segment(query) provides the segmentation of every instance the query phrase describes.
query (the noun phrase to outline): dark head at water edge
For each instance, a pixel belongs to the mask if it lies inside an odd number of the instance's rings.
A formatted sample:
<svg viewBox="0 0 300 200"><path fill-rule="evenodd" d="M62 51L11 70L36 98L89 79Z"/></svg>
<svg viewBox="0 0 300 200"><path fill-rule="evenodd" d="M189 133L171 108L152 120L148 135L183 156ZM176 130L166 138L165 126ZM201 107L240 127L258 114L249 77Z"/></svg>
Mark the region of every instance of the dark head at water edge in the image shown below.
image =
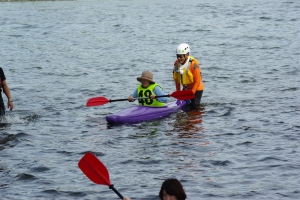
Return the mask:
<svg viewBox="0 0 300 200"><path fill-rule="evenodd" d="M170 179L165 180L162 184L161 188L159 192L159 196L161 200L184 200L188 197L187 196L182 185L178 179L174 178L170 178Z"/></svg>
<svg viewBox="0 0 300 200"><path fill-rule="evenodd" d="M176 91L185 90L190 90L195 94L195 98L191 99L191 104L189 105L193 108L191 109L196 109L200 108L200 104L204 88L204 84L203 84L200 66L197 59L189 54L191 53L191 52L189 44L183 43L177 47L176 52L176 56L177 58L174 63L173 76L174 82L175 80Z"/></svg>
<svg viewBox="0 0 300 200"><path fill-rule="evenodd" d="M158 196L159 196L160 200L184 200L188 197L187 196L182 185L178 179L174 178L169 178L171 179L167 179L163 182ZM125 196L123 199L124 200L131 200L130 198Z"/></svg>

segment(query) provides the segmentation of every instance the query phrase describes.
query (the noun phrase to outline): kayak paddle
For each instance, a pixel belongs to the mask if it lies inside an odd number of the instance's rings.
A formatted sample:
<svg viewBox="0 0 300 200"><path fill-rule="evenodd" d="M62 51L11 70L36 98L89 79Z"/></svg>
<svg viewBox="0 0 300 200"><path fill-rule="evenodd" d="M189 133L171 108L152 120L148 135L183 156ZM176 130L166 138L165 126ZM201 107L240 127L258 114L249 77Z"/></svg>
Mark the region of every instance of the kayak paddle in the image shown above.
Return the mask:
<svg viewBox="0 0 300 200"><path fill-rule="evenodd" d="M92 181L97 184L106 185L111 189L122 199L123 199L123 196L115 189L113 184L110 183L109 175L108 171L104 165L95 155L90 152L89 152L85 154L78 163L79 168L80 168L85 175Z"/></svg>
<svg viewBox="0 0 300 200"><path fill-rule="evenodd" d="M187 100L195 98L194 95L194 93L190 90L185 90L181 91L176 91L171 94L159 96L156 96L156 98L163 97L173 97L179 100ZM87 101L86 106L90 107L91 106L99 106L105 104L109 102L122 101L128 101L128 99L120 99L110 100L104 97L94 97L92 98L91 98ZM151 97L144 97L142 98L137 98L134 100L143 99L147 99Z"/></svg>

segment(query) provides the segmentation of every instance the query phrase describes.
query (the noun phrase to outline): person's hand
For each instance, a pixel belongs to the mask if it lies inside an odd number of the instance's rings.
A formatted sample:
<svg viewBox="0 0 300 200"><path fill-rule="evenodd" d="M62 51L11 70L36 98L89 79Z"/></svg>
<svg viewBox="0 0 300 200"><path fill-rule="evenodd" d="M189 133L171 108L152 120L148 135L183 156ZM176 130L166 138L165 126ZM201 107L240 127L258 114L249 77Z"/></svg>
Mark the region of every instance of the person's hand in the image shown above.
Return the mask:
<svg viewBox="0 0 300 200"><path fill-rule="evenodd" d="M124 196L123 199L124 200L132 200L128 197Z"/></svg>
<svg viewBox="0 0 300 200"><path fill-rule="evenodd" d="M134 100L135 99L131 96L129 96L128 99L129 102L133 102Z"/></svg>
<svg viewBox="0 0 300 200"><path fill-rule="evenodd" d="M150 99L155 99L157 97L155 96L157 95L153 94L151 96L150 94Z"/></svg>
<svg viewBox="0 0 300 200"><path fill-rule="evenodd" d="M9 110L13 110L13 102L12 101L8 101L7 105L8 105Z"/></svg>

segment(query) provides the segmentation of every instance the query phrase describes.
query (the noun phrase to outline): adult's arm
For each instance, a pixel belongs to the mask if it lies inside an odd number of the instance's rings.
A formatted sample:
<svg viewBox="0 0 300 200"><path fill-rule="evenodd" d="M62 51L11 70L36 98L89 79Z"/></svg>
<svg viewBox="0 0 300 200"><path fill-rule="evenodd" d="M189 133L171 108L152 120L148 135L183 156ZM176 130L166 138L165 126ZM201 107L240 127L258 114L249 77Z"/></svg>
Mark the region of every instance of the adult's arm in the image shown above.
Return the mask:
<svg viewBox="0 0 300 200"><path fill-rule="evenodd" d="M200 75L200 68L198 64L194 63L194 70L192 71L194 79L194 83L192 88L192 92L195 94L200 85L201 78Z"/></svg>
<svg viewBox="0 0 300 200"><path fill-rule="evenodd" d="M180 91L180 85L176 80L175 83L176 91Z"/></svg>
<svg viewBox="0 0 300 200"><path fill-rule="evenodd" d="M181 87L181 86L178 82L174 80L176 91L180 91ZM178 60L175 60L174 65L174 67L178 66ZM175 71L175 68L174 69ZM174 72L173 71L173 73L174 73Z"/></svg>

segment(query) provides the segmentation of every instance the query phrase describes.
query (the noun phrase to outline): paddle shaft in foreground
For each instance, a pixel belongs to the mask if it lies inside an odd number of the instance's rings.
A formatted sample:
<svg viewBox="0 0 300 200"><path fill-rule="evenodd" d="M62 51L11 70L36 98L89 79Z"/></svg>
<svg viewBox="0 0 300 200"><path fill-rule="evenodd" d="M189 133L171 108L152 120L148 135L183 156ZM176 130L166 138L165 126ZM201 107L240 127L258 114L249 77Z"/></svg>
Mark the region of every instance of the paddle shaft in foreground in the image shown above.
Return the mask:
<svg viewBox="0 0 300 200"><path fill-rule="evenodd" d="M123 199L123 196L115 189L113 184L112 184L108 187L111 189L121 198L119 199Z"/></svg>

